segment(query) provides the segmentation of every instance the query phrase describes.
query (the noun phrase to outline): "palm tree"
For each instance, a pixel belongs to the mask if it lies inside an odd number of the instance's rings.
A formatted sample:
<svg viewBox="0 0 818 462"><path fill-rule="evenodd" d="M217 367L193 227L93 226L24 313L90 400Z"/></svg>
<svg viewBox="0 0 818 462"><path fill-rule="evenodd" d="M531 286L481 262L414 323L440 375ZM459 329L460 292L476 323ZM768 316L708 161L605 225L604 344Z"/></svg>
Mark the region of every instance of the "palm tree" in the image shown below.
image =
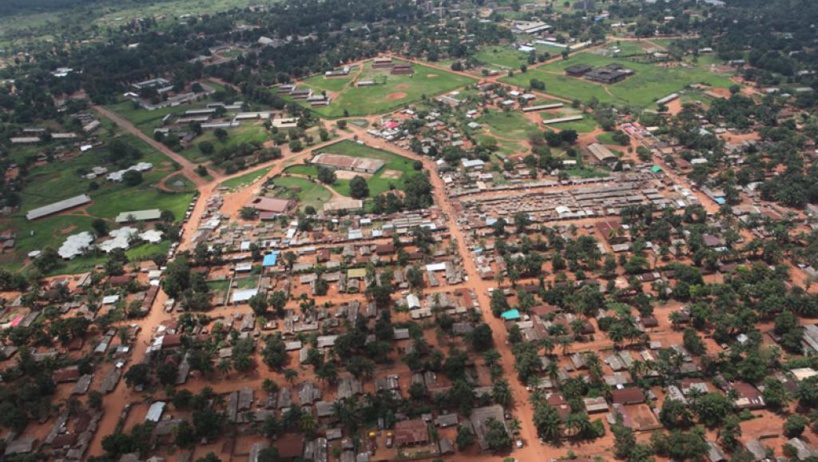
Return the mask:
<svg viewBox="0 0 818 462"><path fill-rule="evenodd" d="M262 385L262 389L271 394L271 393L275 393L279 388L278 384L270 378L266 378L263 382Z"/></svg>
<svg viewBox="0 0 818 462"><path fill-rule="evenodd" d="M515 435L519 433L521 428L521 423L516 417L511 419L511 420L508 424L508 428L509 432L513 435Z"/></svg>
<svg viewBox="0 0 818 462"><path fill-rule="evenodd" d="M284 372L285 379L288 383L293 384L298 377L298 373L296 370L292 369L286 369Z"/></svg>
<svg viewBox="0 0 818 462"><path fill-rule="evenodd" d="M588 368L590 378L593 383L598 383L602 380L603 374L602 366L601 361L599 357L596 353L590 352L586 352L584 355L584 360L585 364Z"/></svg>
<svg viewBox="0 0 818 462"><path fill-rule="evenodd" d="M574 340L571 337L567 336L563 336L558 338L558 342L559 344L562 348L562 355L565 356L568 354L568 348Z"/></svg>
<svg viewBox="0 0 818 462"><path fill-rule="evenodd" d="M222 358L217 365L217 368L219 371L223 376L227 376L229 373L231 368L231 364L229 360L226 358Z"/></svg>

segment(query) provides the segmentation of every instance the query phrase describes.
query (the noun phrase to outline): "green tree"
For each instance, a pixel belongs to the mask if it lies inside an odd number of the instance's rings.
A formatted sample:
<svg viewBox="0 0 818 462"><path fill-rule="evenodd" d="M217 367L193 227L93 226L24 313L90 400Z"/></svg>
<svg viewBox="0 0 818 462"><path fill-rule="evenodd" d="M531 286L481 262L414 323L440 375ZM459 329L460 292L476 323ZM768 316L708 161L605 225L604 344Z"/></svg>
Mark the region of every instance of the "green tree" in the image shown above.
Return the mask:
<svg viewBox="0 0 818 462"><path fill-rule="evenodd" d="M489 418L485 423L487 429L485 433L485 440L489 448L493 451L502 451L510 449L512 446L513 442L503 423L498 421L493 418Z"/></svg>
<svg viewBox="0 0 818 462"><path fill-rule="evenodd" d="M350 196L355 199L363 199L368 197L370 193L368 185L365 178L361 177L360 175L356 175L350 182L349 186L350 190Z"/></svg>
<svg viewBox="0 0 818 462"><path fill-rule="evenodd" d="M809 419L801 415L797 414L793 414L787 418L783 426L784 433L788 438L792 438L800 436L804 431L806 427L809 423Z"/></svg>
<svg viewBox="0 0 818 462"><path fill-rule="evenodd" d="M475 436L469 427L462 425L458 426L456 440L456 444L459 451L463 451L473 444L475 440Z"/></svg>
<svg viewBox="0 0 818 462"><path fill-rule="evenodd" d="M561 437L561 432L560 428L562 423L559 413L556 408L544 402L538 402L535 408L533 419L535 427L537 428L538 434L542 439L554 445L559 444Z"/></svg>

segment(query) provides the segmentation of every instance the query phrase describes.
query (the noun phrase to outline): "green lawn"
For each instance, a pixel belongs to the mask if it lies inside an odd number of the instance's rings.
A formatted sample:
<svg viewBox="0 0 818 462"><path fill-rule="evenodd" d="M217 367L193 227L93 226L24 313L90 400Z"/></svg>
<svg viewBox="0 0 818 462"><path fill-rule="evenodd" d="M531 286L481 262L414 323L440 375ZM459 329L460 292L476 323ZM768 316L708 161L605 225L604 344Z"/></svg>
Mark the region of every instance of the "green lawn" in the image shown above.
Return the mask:
<svg viewBox="0 0 818 462"><path fill-rule="evenodd" d="M310 108L319 115L330 118L343 117L345 109L350 116L360 116L390 112L405 105L419 101L424 95L432 96L459 88L475 82L475 79L462 76L416 64L412 66L415 75L389 75L389 69L372 69L371 62L367 62L361 75L358 80L375 80L382 83L368 87L351 87L344 89L327 107L311 107L301 99L298 103ZM319 80L310 81L304 86L320 92L323 88L319 85L338 85L328 82L335 79L325 79L321 75Z"/></svg>
<svg viewBox="0 0 818 462"><path fill-rule="evenodd" d="M137 191L125 189L106 195L104 200L95 200L87 209L88 213L94 216L109 219L113 219L120 213L128 211L151 209L170 210L178 220L183 217L193 197L193 193L170 193L151 188Z"/></svg>
<svg viewBox="0 0 818 462"><path fill-rule="evenodd" d="M478 119L479 123L483 124L483 128L487 128L491 136L501 139L516 141L527 141L529 133L538 131L538 127L524 116L522 112L514 111L507 113L500 111L491 111Z"/></svg>
<svg viewBox="0 0 818 462"><path fill-rule="evenodd" d="M352 75L356 72L358 67L351 68L350 76L341 76L328 78L321 74L313 76L305 80L304 83L313 89L330 91L333 92L339 92L352 80Z"/></svg>
<svg viewBox="0 0 818 462"><path fill-rule="evenodd" d="M612 133L607 132L602 134L601 134L596 137L599 142L603 144L618 146L621 146L621 144L614 140L613 137Z"/></svg>
<svg viewBox="0 0 818 462"><path fill-rule="evenodd" d="M274 180L274 184L282 189L276 190L276 196L281 198L294 199L298 200L300 209L308 206L312 206L317 210L322 210L324 205L332 196L331 192L316 182L311 181L305 178L280 176Z"/></svg>
<svg viewBox="0 0 818 462"><path fill-rule="evenodd" d="M211 142L217 152L222 149L234 147L242 144L255 143L263 143L270 139L269 133L261 123L245 122L240 127L227 129L228 137L223 143L214 137L214 131L207 131L195 139L190 147L178 153L193 163L204 163L208 161L208 157L199 150L199 144L205 141Z"/></svg>
<svg viewBox="0 0 818 462"><path fill-rule="evenodd" d="M256 182L268 173L269 173L272 167L266 167L261 169L249 172L231 179L229 179L221 183L220 186L228 188L232 190L244 188Z"/></svg>
<svg viewBox="0 0 818 462"><path fill-rule="evenodd" d="M623 59L605 57L586 52L582 52L560 61L532 70L524 74L519 73L512 77L505 77L504 81L522 86L528 86L531 79L536 78L546 83L546 92L568 99L578 99L587 103L592 97L602 102L617 104L627 104L638 107L652 106L656 100L682 89L686 86L695 83L705 83L719 87L728 87L733 84L727 76L719 75L697 66L665 68L657 65L636 63ZM635 74L623 81L610 85L602 85L564 75L565 68L578 64L586 64L596 68L614 62L634 70Z"/></svg>
<svg viewBox="0 0 818 462"><path fill-rule="evenodd" d="M484 64L509 69L518 70L522 64L528 64L528 53L520 51L510 45L508 46L492 46L484 47L474 56L477 61Z"/></svg>

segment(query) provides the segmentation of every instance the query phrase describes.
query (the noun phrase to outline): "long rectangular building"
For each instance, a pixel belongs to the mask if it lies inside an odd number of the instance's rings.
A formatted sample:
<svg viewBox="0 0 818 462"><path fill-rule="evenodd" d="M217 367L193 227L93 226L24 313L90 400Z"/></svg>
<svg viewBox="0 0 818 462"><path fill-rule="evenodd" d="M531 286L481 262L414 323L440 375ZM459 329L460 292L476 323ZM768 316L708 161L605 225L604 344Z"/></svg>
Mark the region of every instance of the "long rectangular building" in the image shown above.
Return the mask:
<svg viewBox="0 0 818 462"><path fill-rule="evenodd" d="M91 198L84 194L70 198L31 210L26 214L26 218L30 221L57 213L77 207L91 202Z"/></svg>

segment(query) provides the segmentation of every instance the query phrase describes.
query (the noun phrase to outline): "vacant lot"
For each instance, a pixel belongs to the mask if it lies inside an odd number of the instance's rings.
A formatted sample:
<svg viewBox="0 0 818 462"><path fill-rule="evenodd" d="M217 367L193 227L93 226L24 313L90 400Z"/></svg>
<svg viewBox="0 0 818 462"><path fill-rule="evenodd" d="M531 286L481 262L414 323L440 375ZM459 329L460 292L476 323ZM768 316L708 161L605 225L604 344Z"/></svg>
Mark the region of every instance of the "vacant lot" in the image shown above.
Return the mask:
<svg viewBox="0 0 818 462"><path fill-rule="evenodd" d="M584 52L525 73L518 73L513 77L505 77L504 81L522 86L529 86L531 79L536 78L546 83L546 92L567 99L577 99L587 103L592 97L602 102L617 104L626 104L639 107L647 107L653 105L656 100L682 89L686 86L695 83L703 83L719 87L728 87L733 84L728 77L715 74L698 66L676 67L664 67L659 65L635 63L625 59L610 58ZM578 64L586 64L597 68L611 63L617 63L634 70L635 74L623 81L610 85L605 85L589 82L581 78L568 77L564 73L565 68Z"/></svg>
<svg viewBox="0 0 818 462"><path fill-rule="evenodd" d="M389 112L407 104L419 101L424 95L431 96L446 92L472 83L476 80L462 76L416 64L412 66L415 75L390 75L390 69L372 69L371 62L367 62L357 81L372 80L377 81L377 85L366 87L355 87L354 82L341 90L339 95L327 107L312 107L313 111L322 116L332 118L343 117L345 113L351 116L361 116ZM342 86L333 79L325 79L322 75L306 80L304 87L310 88L314 91L331 90L326 86ZM309 105L303 101L298 101L302 104Z"/></svg>

